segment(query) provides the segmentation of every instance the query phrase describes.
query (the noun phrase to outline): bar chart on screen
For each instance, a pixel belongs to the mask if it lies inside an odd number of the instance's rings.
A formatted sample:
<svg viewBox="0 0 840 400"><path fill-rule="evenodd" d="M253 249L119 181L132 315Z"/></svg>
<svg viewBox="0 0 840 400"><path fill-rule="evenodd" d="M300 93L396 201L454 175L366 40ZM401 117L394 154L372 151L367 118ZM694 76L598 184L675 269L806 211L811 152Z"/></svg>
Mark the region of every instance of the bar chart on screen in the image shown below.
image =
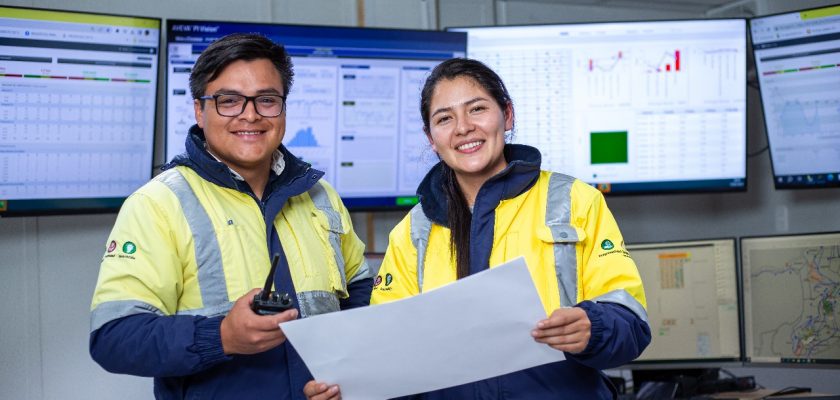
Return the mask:
<svg viewBox="0 0 840 400"><path fill-rule="evenodd" d="M603 105L612 106L630 103L632 94L632 82L634 78L629 71L632 67L632 56L627 54L625 50L615 50L590 55L584 54L576 61L578 69L583 68L587 71L586 78L590 104L594 106Z"/></svg>

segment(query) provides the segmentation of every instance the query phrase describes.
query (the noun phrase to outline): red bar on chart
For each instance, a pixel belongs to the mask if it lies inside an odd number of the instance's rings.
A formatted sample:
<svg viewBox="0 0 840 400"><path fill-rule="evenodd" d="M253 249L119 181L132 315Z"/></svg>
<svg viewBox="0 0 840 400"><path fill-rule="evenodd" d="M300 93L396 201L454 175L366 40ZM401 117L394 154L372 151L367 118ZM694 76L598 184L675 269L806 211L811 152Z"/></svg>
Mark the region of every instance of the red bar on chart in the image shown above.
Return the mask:
<svg viewBox="0 0 840 400"><path fill-rule="evenodd" d="M680 70L680 52L681 51L677 50L675 52L675 70L678 71Z"/></svg>
<svg viewBox="0 0 840 400"><path fill-rule="evenodd" d="M666 64L665 68L666 72L669 71L671 71L671 66L670 64Z"/></svg>

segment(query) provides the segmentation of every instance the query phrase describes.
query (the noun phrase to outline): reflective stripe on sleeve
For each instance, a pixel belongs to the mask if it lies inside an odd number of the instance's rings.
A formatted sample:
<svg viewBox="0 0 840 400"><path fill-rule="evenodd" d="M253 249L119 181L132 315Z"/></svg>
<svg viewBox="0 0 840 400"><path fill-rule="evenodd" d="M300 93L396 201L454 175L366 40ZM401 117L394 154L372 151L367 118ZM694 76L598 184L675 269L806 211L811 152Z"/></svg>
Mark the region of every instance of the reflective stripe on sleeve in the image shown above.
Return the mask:
<svg viewBox="0 0 840 400"><path fill-rule="evenodd" d="M321 211L326 215L330 226L329 231L329 242L333 250L336 265L341 278L342 289L346 294L347 290L347 280L344 260L342 256L340 242L339 232L342 232L342 226L339 214L335 210L332 206L326 191L320 182L317 182L308 192L316 208Z"/></svg>
<svg viewBox="0 0 840 400"><path fill-rule="evenodd" d="M348 279L346 275L346 266L341 247L341 239L340 235L343 231L340 214L333 208L326 190L320 182L311 188L308 192L315 207L325 214L330 225L328 240L332 248L335 261L341 280L343 295L347 295L347 285L360 280L370 278L372 274L366 260L362 260L354 275ZM335 292L317 291L297 292L301 316L306 317L340 310L340 302Z"/></svg>
<svg viewBox="0 0 840 400"><path fill-rule="evenodd" d="M224 304L214 305L198 309L186 310L179 310L175 315L197 315L209 317L213 317L226 315L230 310L234 304L234 302L228 302Z"/></svg>
<svg viewBox="0 0 840 400"><path fill-rule="evenodd" d="M113 320L136 314L147 313L151 313L160 316L165 316L165 314L157 308L146 303L134 300L126 300L122 301L111 301L102 303L92 312L91 323L91 333L105 324ZM226 302L228 303L198 309L186 310L180 310L175 315L204 316L210 318L225 315L233 307L234 302Z"/></svg>
<svg viewBox="0 0 840 400"><path fill-rule="evenodd" d="M358 268L356 273L347 283L350 284L363 279L372 278L373 274L371 269L365 258L363 258L361 263Z"/></svg>
<svg viewBox="0 0 840 400"><path fill-rule="evenodd" d="M340 309L340 303L337 296L334 292L320 291L307 291L297 293L301 315L302 318L337 311Z"/></svg>
<svg viewBox="0 0 840 400"><path fill-rule="evenodd" d="M571 225L571 189L575 179L559 173L552 173L549 179L545 216L545 223L550 230L555 242L553 246L555 262L555 271L560 292L561 306L570 307L577 303L577 265L576 244L578 240L577 233Z"/></svg>
<svg viewBox="0 0 840 400"><path fill-rule="evenodd" d="M629 293L623 289L618 289L597 297L590 300L597 302L606 302L619 304L626 307L632 311L641 319L647 323L648 321L648 317L644 306Z"/></svg>
<svg viewBox="0 0 840 400"><path fill-rule="evenodd" d="M411 217L410 230L411 241L414 245L417 252L417 271L418 293L423 293L423 288L424 260L428 245L431 227L431 222L424 213L420 204L416 204L410 212Z"/></svg>
<svg viewBox="0 0 840 400"><path fill-rule="evenodd" d="M161 310L147 303L135 300L121 300L119 301L110 301L99 304L91 313L91 332L100 328L105 324L113 320L136 314L150 313L162 316L166 315Z"/></svg>
<svg viewBox="0 0 840 400"><path fill-rule="evenodd" d="M179 200L181 208L192 234L198 274L198 282L202 298L202 304L209 307L229 303L226 280L223 268L221 251L212 222L204 207L198 199L184 176L176 169L171 169L154 178L169 187Z"/></svg>

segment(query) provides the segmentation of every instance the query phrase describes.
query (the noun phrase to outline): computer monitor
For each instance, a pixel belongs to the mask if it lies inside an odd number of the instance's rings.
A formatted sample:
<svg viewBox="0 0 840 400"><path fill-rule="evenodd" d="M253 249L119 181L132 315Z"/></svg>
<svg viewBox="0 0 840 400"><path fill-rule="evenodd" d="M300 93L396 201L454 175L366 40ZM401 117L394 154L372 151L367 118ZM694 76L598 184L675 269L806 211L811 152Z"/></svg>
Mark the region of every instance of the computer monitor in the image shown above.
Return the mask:
<svg viewBox="0 0 840 400"><path fill-rule="evenodd" d="M468 35L468 56L485 62L499 74L511 92L516 113L515 141L535 146L542 152L543 168L570 174L611 194L746 190L746 22L742 19L593 23L551 25L448 28Z"/></svg>
<svg viewBox="0 0 840 400"><path fill-rule="evenodd" d="M743 273L745 324L745 348L746 362L755 365L763 364L793 366L797 365L840 368L840 232L793 235L753 237L742 237L740 243Z"/></svg>
<svg viewBox="0 0 840 400"><path fill-rule="evenodd" d="M168 34L166 146L167 160L182 152L187 131L195 123L192 98L188 84L191 68L199 55L211 42L229 33L240 32L260 33L286 47L293 59L295 76L287 102L285 145L291 152L326 173L325 179L333 184L349 210L405 208L417 203L416 188L436 159L423 132L419 108L420 91L427 75L437 64L446 59L466 55L466 35L462 33L396 29L380 29L178 20L168 20Z"/></svg>
<svg viewBox="0 0 840 400"><path fill-rule="evenodd" d="M627 248L636 264L641 276L646 294L648 318L652 335L651 343L637 360L632 363L631 368L668 368L714 366L739 363L741 359L740 312L737 261L734 238L637 244L628 245Z"/></svg>
<svg viewBox="0 0 840 400"><path fill-rule="evenodd" d="M840 88L840 5L755 18L750 20L750 26L754 55L761 95L761 100L776 189L840 187Z"/></svg>
<svg viewBox="0 0 840 400"><path fill-rule="evenodd" d="M127 196L151 178L152 172L161 19L1 6L0 11L0 216L57 214L116 211Z"/></svg>

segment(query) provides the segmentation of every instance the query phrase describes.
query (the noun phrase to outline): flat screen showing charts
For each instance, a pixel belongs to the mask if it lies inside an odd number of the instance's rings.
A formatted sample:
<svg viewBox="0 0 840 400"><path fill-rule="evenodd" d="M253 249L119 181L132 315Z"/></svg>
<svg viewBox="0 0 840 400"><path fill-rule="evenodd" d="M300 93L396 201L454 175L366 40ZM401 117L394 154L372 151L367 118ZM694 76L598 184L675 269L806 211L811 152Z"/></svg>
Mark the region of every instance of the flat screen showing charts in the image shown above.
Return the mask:
<svg viewBox="0 0 840 400"><path fill-rule="evenodd" d="M741 239L741 250L744 292L746 361L750 363L766 363L828 367L840 368L840 232L829 233L758 237L746 237Z"/></svg>
<svg viewBox="0 0 840 400"><path fill-rule="evenodd" d="M831 7L757 18L750 20L750 26L765 123L776 188L801 188L840 187L840 5Z"/></svg>
<svg viewBox="0 0 840 400"><path fill-rule="evenodd" d="M485 62L499 74L511 93L516 111L514 141L532 145L541 150L544 168L572 175L608 193L624 193L744 190L746 177L746 21L741 19L709 20L449 28L468 33L468 56Z"/></svg>
<svg viewBox="0 0 840 400"><path fill-rule="evenodd" d="M741 356L739 317L738 275L736 265L735 238L723 239L673 242L627 245L628 249L638 268L645 288L652 339L651 343L634 364L652 364L688 362L737 362Z"/></svg>
<svg viewBox="0 0 840 400"><path fill-rule="evenodd" d="M466 55L466 35L462 33L410 30L357 28L168 20L167 102L167 160L182 152L188 129L195 123L192 98L188 84L192 66L199 55L211 42L227 34L237 32L256 32L286 46L294 62L294 82L287 100L285 146L294 154L326 173L325 177L336 189L349 209L406 207L416 203L416 189L422 178L437 160L424 135L419 109L419 95L425 78L436 65L445 59Z"/></svg>
<svg viewBox="0 0 840 400"><path fill-rule="evenodd" d="M151 178L161 20L157 19L22 8L0 7L0 215L33 215L116 210L127 196Z"/></svg>

